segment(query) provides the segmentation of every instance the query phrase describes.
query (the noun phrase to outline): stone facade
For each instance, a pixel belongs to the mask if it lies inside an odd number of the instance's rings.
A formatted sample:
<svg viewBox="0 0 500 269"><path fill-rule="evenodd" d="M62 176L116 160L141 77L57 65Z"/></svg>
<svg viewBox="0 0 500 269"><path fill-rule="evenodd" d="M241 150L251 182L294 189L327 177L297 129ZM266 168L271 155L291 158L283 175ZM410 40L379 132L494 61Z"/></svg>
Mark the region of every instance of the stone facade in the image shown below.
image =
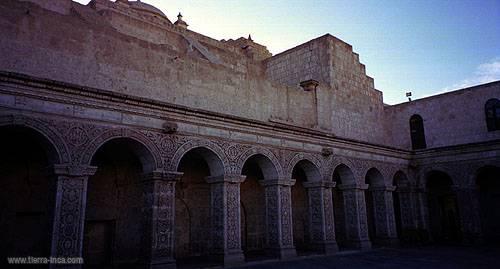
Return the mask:
<svg viewBox="0 0 500 269"><path fill-rule="evenodd" d="M500 83L496 82L393 106L383 105L381 92L377 90L350 45L330 35L326 35L274 56L250 38L218 41L186 29L184 23L172 23L160 10L139 1L94 0L85 6L66 0L6 0L0 2L0 141L3 149L0 158L0 219L2 264L10 256L83 257L87 264L135 265L150 268L174 268L197 260L230 266L261 257L288 258L312 252L331 254L340 250L431 241L478 243L499 237L500 218L493 208L499 203L500 131L487 131L484 104L490 99L500 97ZM415 114L422 116L427 148L413 151L409 118ZM304 91L299 83L313 79L320 84L312 91ZM52 267L82 267L65 264Z"/></svg>

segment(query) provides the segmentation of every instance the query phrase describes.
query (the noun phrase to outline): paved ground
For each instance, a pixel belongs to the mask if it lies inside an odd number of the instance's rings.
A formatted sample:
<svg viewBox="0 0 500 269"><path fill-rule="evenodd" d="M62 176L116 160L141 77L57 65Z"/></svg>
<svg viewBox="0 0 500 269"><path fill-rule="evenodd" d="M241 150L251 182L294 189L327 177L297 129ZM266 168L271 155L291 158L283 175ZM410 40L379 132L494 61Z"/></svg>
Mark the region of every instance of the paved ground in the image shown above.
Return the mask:
<svg viewBox="0 0 500 269"><path fill-rule="evenodd" d="M256 262L237 268L260 269L292 269L313 268L356 269L361 268L408 269L419 268L423 269L434 268L444 269L451 268L475 269L482 268L500 268L500 248L468 247L422 247L418 248L384 249L379 249L363 252L342 252L336 255L330 256L301 257L291 261L281 262Z"/></svg>

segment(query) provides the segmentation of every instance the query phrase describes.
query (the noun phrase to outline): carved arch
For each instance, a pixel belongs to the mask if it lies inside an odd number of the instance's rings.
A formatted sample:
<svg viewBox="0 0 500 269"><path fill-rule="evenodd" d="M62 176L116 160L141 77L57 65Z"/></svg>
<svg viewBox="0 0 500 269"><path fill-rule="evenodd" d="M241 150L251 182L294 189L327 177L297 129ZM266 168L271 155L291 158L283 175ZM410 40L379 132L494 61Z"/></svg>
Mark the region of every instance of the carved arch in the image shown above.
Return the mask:
<svg viewBox="0 0 500 269"><path fill-rule="evenodd" d="M274 167L276 170L278 178L283 178L284 174L283 169L277 157L270 150L260 147L253 147L245 151L240 155L238 157L236 162L233 166L232 170L234 170L235 174L241 174L245 162L253 156L258 155L262 155L268 158L270 162L274 165Z"/></svg>
<svg viewBox="0 0 500 269"><path fill-rule="evenodd" d="M231 174L229 161L226 155L221 147L215 143L208 140L202 139L193 139L185 143L178 148L173 155L169 167L167 167L167 171L177 171L177 169L183 156L190 151L197 148L203 148L208 150L212 153L216 155L218 159L222 162L223 167L223 171L225 175Z"/></svg>
<svg viewBox="0 0 500 269"><path fill-rule="evenodd" d="M293 173L293 170L298 163L302 161L307 161L314 166L313 170L318 170L314 172L319 173L319 177L315 178L313 176L313 180L325 180L330 181L333 179L330 177L325 177L324 175L324 171L322 171L322 167L323 167L322 163L317 157L312 154L302 153L298 153L293 156L293 157L288 163L286 167L285 174L285 176L291 178Z"/></svg>
<svg viewBox="0 0 500 269"><path fill-rule="evenodd" d="M374 161L375 162L368 161L370 162L366 162L368 166L366 172L367 174L370 170L375 169L379 171L383 177L384 181L384 186L385 186L389 187L393 185L393 180L395 173L403 168L397 166L397 164ZM405 170L405 175L407 175L406 168Z"/></svg>
<svg viewBox="0 0 500 269"><path fill-rule="evenodd" d="M460 182L458 182L456 177L453 174L452 168L446 165L441 164L438 164L429 166L422 167L419 171L417 181L417 187L425 189L426 187L427 179L429 175L429 173L434 171L443 173L450 177L451 180L453 185L459 185Z"/></svg>
<svg viewBox="0 0 500 269"><path fill-rule="evenodd" d="M90 141L88 145L83 149L83 153L80 158L80 163L86 165L90 165L93 157L98 150L102 146L109 141L115 139L123 138L130 139L141 144L151 157L154 164L147 164L153 167L149 170L158 170L163 168L163 165L160 151L156 145L148 138L141 133L137 131L131 129L123 128L116 128L104 132Z"/></svg>
<svg viewBox="0 0 500 269"><path fill-rule="evenodd" d="M360 184L364 184L364 174L365 176L367 169L368 171L368 167L364 161L356 159L349 159L342 156L334 156L329 165L330 169L326 175L328 178L333 179L333 176L336 168L340 165L344 165L348 167L351 171L354 177L355 182L352 183Z"/></svg>
<svg viewBox="0 0 500 269"><path fill-rule="evenodd" d="M380 170L375 167L371 167L367 172L365 176L365 183L369 184L371 188L372 187L377 187L384 186L388 186L386 183L386 178Z"/></svg>
<svg viewBox="0 0 500 269"><path fill-rule="evenodd" d="M408 185L410 182L409 177L407 173L401 169L399 169L392 173L391 181L392 179L392 185L397 186L400 184L404 184Z"/></svg>
<svg viewBox="0 0 500 269"><path fill-rule="evenodd" d="M55 156L51 156L54 163L71 163L72 159L70 152L64 140L56 129L40 120L20 115L7 115L5 116L0 116L0 126L18 126L25 127L31 129L35 131L47 140L55 151Z"/></svg>

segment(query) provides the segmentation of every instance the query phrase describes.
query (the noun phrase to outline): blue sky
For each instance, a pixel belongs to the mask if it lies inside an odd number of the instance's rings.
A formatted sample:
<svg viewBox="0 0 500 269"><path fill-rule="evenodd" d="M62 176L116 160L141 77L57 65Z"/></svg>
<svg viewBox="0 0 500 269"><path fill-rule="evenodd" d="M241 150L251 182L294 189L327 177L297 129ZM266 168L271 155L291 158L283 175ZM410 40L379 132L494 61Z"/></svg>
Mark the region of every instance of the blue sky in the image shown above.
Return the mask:
<svg viewBox="0 0 500 269"><path fill-rule="evenodd" d="M250 1L238 0L142 0L161 9L172 21L176 20L177 13L181 11L190 29L216 39L233 39L250 34L255 41L268 47L271 52L275 54L327 33L331 34L352 45L355 52L359 53L361 62L366 65L367 74L375 78L375 87L384 92L384 102L390 104L406 101L405 92L412 91L414 99L500 79L500 0L401 0L397 1L371 0L317 0L313 1L281 0L256 0ZM89 0L77 0L85 5Z"/></svg>

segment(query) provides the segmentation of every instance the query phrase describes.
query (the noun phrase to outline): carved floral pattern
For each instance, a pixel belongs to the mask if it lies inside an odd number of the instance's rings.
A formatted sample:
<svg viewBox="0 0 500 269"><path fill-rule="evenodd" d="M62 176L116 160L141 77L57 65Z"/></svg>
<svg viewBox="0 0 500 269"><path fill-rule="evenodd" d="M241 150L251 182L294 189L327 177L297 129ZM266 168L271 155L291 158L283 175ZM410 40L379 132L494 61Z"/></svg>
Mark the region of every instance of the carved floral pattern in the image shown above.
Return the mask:
<svg viewBox="0 0 500 269"><path fill-rule="evenodd" d="M227 208L227 248L230 250L241 250L241 242L240 235L241 237L240 228L240 194L239 183L226 183Z"/></svg>
<svg viewBox="0 0 500 269"><path fill-rule="evenodd" d="M310 203L309 204L309 209L311 221L311 233L312 237L311 237L314 242L321 242L323 239L323 227L324 223L323 219L325 218L323 210L322 187L316 187L314 188L308 188L308 194Z"/></svg>
<svg viewBox="0 0 500 269"><path fill-rule="evenodd" d="M290 186L280 186L281 210L281 222L282 242L283 246L293 246L293 237L292 233L293 233L292 223L291 200L291 190Z"/></svg>
<svg viewBox="0 0 500 269"><path fill-rule="evenodd" d="M274 185L272 186L266 186L265 190L266 202L266 216L267 238L267 242L270 247L275 246L279 246L280 241L279 238L279 225L280 223L278 217L279 211L278 213L279 207L278 199L279 197L279 186Z"/></svg>
<svg viewBox="0 0 500 269"><path fill-rule="evenodd" d="M79 257L81 252L81 247L83 238L81 238L84 216L84 210L83 205L86 198L85 187L86 189L86 177L72 178L61 176L57 183L60 196L57 200L58 205L55 208L60 210L55 212L55 224L54 226L57 233L53 235L53 240L52 244L56 244L56 252L51 254L52 255L60 257Z"/></svg>
<svg viewBox="0 0 500 269"><path fill-rule="evenodd" d="M53 125L50 121L43 119L38 119L24 116L20 115L7 115L0 117L0 126L11 125L17 125L27 127L35 130L47 139L53 146L56 151L58 156L51 156L61 163L70 163L72 159L71 152L63 138L62 133L53 127L58 125Z"/></svg>

